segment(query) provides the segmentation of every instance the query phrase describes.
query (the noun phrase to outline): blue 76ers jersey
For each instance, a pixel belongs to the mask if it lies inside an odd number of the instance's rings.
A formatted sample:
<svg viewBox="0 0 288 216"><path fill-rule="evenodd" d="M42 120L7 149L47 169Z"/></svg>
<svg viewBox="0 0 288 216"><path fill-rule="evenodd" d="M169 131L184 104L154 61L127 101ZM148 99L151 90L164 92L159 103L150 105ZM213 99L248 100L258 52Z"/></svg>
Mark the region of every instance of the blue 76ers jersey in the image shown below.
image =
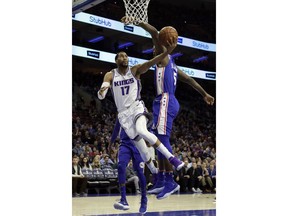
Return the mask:
<svg viewBox="0 0 288 216"><path fill-rule="evenodd" d="M177 115L179 110L179 104L175 96L175 92L176 88L178 73L177 67L173 60L169 54L169 61L166 67L157 67L156 65L155 79L154 79L156 91L156 97L153 103L153 128L158 134L162 135L166 135L170 136L172 129L173 122ZM169 143L167 144L162 141L165 146L167 147Z"/></svg>
<svg viewBox="0 0 288 216"><path fill-rule="evenodd" d="M156 71L154 75L154 81L156 89L156 95L159 95L163 93L173 94L174 95L176 89L177 79L178 74L176 65L170 55L168 55L169 59L169 61L166 67L157 67L156 65Z"/></svg>

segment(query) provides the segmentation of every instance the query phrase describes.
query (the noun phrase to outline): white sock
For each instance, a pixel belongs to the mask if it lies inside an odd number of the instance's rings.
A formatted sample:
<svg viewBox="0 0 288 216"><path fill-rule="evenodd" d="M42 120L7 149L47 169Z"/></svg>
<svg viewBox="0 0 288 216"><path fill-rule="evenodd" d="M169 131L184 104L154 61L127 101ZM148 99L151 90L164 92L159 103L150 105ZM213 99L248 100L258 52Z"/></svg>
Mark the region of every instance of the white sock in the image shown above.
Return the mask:
<svg viewBox="0 0 288 216"><path fill-rule="evenodd" d="M149 162L146 163L148 167L152 174L157 174L158 173L158 169L157 169L152 161L152 160L148 163Z"/></svg>
<svg viewBox="0 0 288 216"><path fill-rule="evenodd" d="M161 144L157 147L156 148L157 150L163 154L166 158L167 159L171 158L169 157L174 157L162 143L159 143Z"/></svg>
<svg viewBox="0 0 288 216"><path fill-rule="evenodd" d="M156 174L158 173L158 169L157 169L152 161L151 156L149 153L148 148L144 140L142 139L141 139L137 141L133 140L135 141L133 141L141 156L141 157L145 163L146 163L148 167L151 172L151 173ZM147 162L151 159L150 163Z"/></svg>
<svg viewBox="0 0 288 216"><path fill-rule="evenodd" d="M144 161L145 162L150 161L148 160L152 157L151 156L149 153L148 148L144 140L142 139L138 140L139 141L134 140L133 142L135 146L138 150L141 156Z"/></svg>

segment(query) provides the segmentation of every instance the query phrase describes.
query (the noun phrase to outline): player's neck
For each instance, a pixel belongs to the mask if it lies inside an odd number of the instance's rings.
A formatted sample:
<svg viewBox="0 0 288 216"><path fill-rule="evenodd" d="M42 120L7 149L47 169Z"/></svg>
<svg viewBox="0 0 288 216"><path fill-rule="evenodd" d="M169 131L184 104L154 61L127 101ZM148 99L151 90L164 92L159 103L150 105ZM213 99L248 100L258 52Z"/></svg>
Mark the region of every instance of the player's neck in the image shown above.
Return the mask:
<svg viewBox="0 0 288 216"><path fill-rule="evenodd" d="M118 68L118 72L122 75L126 75L126 74L128 71L128 66L122 67L124 66L119 66Z"/></svg>

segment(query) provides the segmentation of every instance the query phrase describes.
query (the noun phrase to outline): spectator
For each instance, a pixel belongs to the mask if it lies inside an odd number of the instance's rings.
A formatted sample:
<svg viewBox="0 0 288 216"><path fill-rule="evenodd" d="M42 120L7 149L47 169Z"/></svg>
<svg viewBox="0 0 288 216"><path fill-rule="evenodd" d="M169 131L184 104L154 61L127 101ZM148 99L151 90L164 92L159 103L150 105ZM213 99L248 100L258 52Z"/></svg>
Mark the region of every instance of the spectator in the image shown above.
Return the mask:
<svg viewBox="0 0 288 216"><path fill-rule="evenodd" d="M141 194L141 192L139 186L139 179L135 172L133 168L133 164L131 159L126 169L126 173L127 183L133 182L135 186L136 192L137 194Z"/></svg>
<svg viewBox="0 0 288 216"><path fill-rule="evenodd" d="M90 154L92 151L91 147L89 146L88 142L86 142L83 148L84 148L84 151L85 155L90 155Z"/></svg>
<svg viewBox="0 0 288 216"><path fill-rule="evenodd" d="M113 153L112 152L110 160L114 163L111 165L113 169L117 169L118 164L117 159L117 154Z"/></svg>
<svg viewBox="0 0 288 216"><path fill-rule="evenodd" d="M88 130L90 135L93 136L94 136L96 131L94 125L90 123L88 126Z"/></svg>
<svg viewBox="0 0 288 216"><path fill-rule="evenodd" d="M184 165L180 171L179 172L179 177L180 189L182 192L186 192L191 190L191 177L192 173L190 172L193 171L189 168L191 168L191 165L189 163L188 158L185 158L184 161Z"/></svg>
<svg viewBox="0 0 288 216"><path fill-rule="evenodd" d="M83 174L87 179L87 180L92 179L93 179L93 173L91 164L89 162L88 156L85 157L81 160L83 161L80 161L81 170Z"/></svg>
<svg viewBox="0 0 288 216"><path fill-rule="evenodd" d="M203 162L201 166L201 173L202 177L201 180L201 184L203 188L204 191L207 192L211 192L212 188L213 188L213 184L211 178L210 178L208 170L206 166L207 166L205 162Z"/></svg>
<svg viewBox="0 0 288 216"><path fill-rule="evenodd" d="M79 162L79 157L75 155L72 160L72 193L74 197L85 196L87 196L86 190L87 188L87 179L83 174L80 165L78 164Z"/></svg>
<svg viewBox="0 0 288 216"><path fill-rule="evenodd" d="M81 163L82 162L84 157L85 157L85 152L84 152L80 154L79 157L79 162Z"/></svg>
<svg viewBox="0 0 288 216"><path fill-rule="evenodd" d="M211 164L216 165L216 160L215 159L210 161L210 166Z"/></svg>
<svg viewBox="0 0 288 216"><path fill-rule="evenodd" d="M94 142L94 141L93 137L91 137L89 132L90 131L86 130L83 139L82 137L82 142L86 144L93 144Z"/></svg>
<svg viewBox="0 0 288 216"><path fill-rule="evenodd" d="M88 160L89 158L89 163L92 163L93 160L96 155L100 153L99 152L96 148L97 147L93 147L93 149L90 147L92 149L89 153L88 155L86 151L86 155L89 156Z"/></svg>
<svg viewBox="0 0 288 216"><path fill-rule="evenodd" d="M100 161L101 167L103 169L113 169L113 167L112 167L114 164L112 160L110 159L108 155L105 155L104 158L103 157Z"/></svg>
<svg viewBox="0 0 288 216"><path fill-rule="evenodd" d="M200 184L202 177L201 173L201 169L198 167L197 166L196 159L193 163L192 161L191 174L191 183L192 191L195 193L202 193L202 190L200 188Z"/></svg>
<svg viewBox="0 0 288 216"><path fill-rule="evenodd" d="M216 192L216 166L214 164L210 164L209 169L208 167L208 172L213 184L213 191Z"/></svg>
<svg viewBox="0 0 288 216"><path fill-rule="evenodd" d="M80 142L77 142L75 146L72 150L72 151L74 154L75 155L80 156L81 153L84 153L84 149L82 147Z"/></svg>
<svg viewBox="0 0 288 216"><path fill-rule="evenodd" d="M90 163L89 162L88 157L84 157L80 163L81 169L87 169L92 170L92 167Z"/></svg>
<svg viewBox="0 0 288 216"><path fill-rule="evenodd" d="M216 152L215 148L212 148L210 154L210 158L215 159L216 159Z"/></svg>
<svg viewBox="0 0 288 216"><path fill-rule="evenodd" d="M91 162L92 169L97 168L101 168L100 157L100 155L96 155L93 159L92 164Z"/></svg>

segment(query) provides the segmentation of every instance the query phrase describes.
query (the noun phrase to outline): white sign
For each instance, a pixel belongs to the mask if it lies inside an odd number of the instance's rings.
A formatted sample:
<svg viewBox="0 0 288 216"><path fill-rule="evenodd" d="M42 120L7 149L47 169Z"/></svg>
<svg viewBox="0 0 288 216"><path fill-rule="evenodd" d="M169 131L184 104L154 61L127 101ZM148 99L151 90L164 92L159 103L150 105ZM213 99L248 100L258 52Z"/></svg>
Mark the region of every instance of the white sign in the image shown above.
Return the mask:
<svg viewBox="0 0 288 216"><path fill-rule="evenodd" d="M72 54L76 56L93 59L106 62L113 63L115 64L115 55L117 54L111 53L110 53L98 50L91 49L73 45L72 48ZM216 72L206 71L190 68L179 66L178 67L189 76L197 78L205 79L210 80L216 80ZM141 64L147 61L148 60L133 57L129 57L129 66L133 66L137 64ZM155 67L151 67L150 69L155 71Z"/></svg>

